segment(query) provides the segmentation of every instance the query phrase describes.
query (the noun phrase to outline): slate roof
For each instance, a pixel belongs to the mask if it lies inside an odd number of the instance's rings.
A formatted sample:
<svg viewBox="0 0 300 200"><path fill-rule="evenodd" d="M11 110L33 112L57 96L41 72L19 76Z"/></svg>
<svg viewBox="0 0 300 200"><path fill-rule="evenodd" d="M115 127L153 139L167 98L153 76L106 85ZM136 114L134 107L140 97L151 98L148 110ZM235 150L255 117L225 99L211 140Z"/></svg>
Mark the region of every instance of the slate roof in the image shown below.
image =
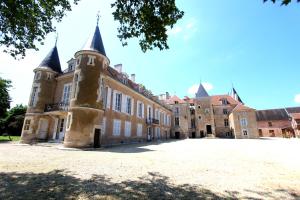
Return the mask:
<svg viewBox="0 0 300 200"><path fill-rule="evenodd" d="M178 96L175 95L171 97L165 101L167 104L175 104L175 100L176 101L180 104L182 104L186 103L186 102L178 97Z"/></svg>
<svg viewBox="0 0 300 200"><path fill-rule="evenodd" d="M290 107L285 109L288 111L286 112L291 113L300 113L300 107Z"/></svg>
<svg viewBox="0 0 300 200"><path fill-rule="evenodd" d="M59 57L56 45L48 54L44 59L39 66L40 67L47 67L51 69L56 72L61 73L62 73Z"/></svg>
<svg viewBox="0 0 300 200"><path fill-rule="evenodd" d="M202 84L203 83L200 83L197 93L195 94L196 98L208 97L209 96L207 92Z"/></svg>
<svg viewBox="0 0 300 200"><path fill-rule="evenodd" d="M86 50L95 51L105 56L106 56L106 54L104 46L101 35L98 25L97 24L94 34L90 36L90 37L85 44L82 49L82 50Z"/></svg>
<svg viewBox="0 0 300 200"><path fill-rule="evenodd" d="M257 110L256 113L256 117L258 121L264 121L281 120L289 120L289 116L285 109L283 107L282 109L278 109L262 110Z"/></svg>

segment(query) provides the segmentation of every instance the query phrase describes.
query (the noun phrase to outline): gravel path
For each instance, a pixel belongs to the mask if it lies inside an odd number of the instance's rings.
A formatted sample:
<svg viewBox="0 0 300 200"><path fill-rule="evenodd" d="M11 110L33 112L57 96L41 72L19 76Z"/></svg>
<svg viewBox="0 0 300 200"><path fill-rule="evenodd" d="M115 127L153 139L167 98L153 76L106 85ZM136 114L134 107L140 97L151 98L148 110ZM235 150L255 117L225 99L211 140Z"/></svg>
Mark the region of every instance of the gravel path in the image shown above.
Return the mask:
<svg viewBox="0 0 300 200"><path fill-rule="evenodd" d="M46 143L32 146L13 143L0 143L0 199L34 199L38 198L55 199L300 199L300 139L269 139L247 140L211 139L188 139L186 140L171 140L167 142L129 145L97 150L89 149L84 150L62 149L60 145Z"/></svg>

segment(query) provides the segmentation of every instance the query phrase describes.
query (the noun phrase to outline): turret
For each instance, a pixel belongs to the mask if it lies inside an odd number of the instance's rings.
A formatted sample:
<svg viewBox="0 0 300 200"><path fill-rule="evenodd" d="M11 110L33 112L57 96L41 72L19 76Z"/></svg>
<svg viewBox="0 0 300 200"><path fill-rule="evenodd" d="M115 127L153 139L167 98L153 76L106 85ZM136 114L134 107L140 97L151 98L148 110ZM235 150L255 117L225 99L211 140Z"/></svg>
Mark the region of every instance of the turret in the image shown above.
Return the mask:
<svg viewBox="0 0 300 200"><path fill-rule="evenodd" d="M72 147L82 147L94 144L93 143L93 135L95 131L99 132L99 125L102 120L104 111L103 105L104 85L103 70L109 66L109 60L106 55L103 43L98 24L97 25L94 34L91 36L81 50L75 53L76 64L73 81L71 102L67 119L67 131L64 143L65 146ZM87 130L89 131L82 131Z"/></svg>
<svg viewBox="0 0 300 200"><path fill-rule="evenodd" d="M195 95L197 99L200 98L204 97L208 97L209 96L207 92L201 82L200 84L196 94Z"/></svg>

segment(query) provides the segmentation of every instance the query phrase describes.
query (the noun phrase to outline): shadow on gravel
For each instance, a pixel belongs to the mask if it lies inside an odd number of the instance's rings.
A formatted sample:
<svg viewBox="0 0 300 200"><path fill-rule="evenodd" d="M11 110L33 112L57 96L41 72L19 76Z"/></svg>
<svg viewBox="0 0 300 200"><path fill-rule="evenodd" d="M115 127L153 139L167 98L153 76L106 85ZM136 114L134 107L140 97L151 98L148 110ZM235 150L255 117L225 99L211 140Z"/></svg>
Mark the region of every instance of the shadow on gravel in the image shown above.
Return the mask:
<svg viewBox="0 0 300 200"><path fill-rule="evenodd" d="M67 174L63 171L53 171L49 173L31 174L33 173L0 173L0 199L72 199L138 199L189 199L236 199L235 194L220 195L199 186L186 185L174 185L170 183L169 178L156 173L149 173L147 177L143 177L136 181L130 181L130 180L119 183L114 183L104 176L94 176L88 180L82 180Z"/></svg>
<svg viewBox="0 0 300 200"><path fill-rule="evenodd" d="M194 199L218 199L222 200L229 199L238 199L239 192L228 191L223 195L215 193L212 191L199 186L186 184L182 185L176 185L172 184L169 178L158 173L149 172L147 176L142 177L138 180L130 180L119 183L115 183L105 176L94 175L91 179L86 180L82 180L66 173L67 172L57 170L47 173L41 173L37 174L29 173L0 173L0 199L7 199L5 200L16 199L112 199L134 199L138 200L143 199L153 199L157 200L168 199L185 199L189 200ZM290 199L299 199L299 195L283 190L281 192L289 194ZM272 198L271 193L258 194L267 198ZM244 199L257 199L250 197L241 197ZM252 193L256 191L248 191Z"/></svg>

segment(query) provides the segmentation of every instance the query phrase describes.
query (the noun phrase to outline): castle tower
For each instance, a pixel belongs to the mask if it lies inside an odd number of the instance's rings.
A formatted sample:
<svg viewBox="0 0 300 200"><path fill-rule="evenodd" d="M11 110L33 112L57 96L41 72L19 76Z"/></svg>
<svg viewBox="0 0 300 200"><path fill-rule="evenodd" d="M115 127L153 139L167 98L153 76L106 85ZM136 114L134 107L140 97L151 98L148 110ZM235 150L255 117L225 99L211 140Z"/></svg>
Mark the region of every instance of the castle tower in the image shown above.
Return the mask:
<svg viewBox="0 0 300 200"><path fill-rule="evenodd" d="M200 84L196 94L195 95L197 99L200 98L204 97L208 97L209 96L207 92L201 82Z"/></svg>
<svg viewBox="0 0 300 200"><path fill-rule="evenodd" d="M30 143L37 139L47 139L47 131L38 131L40 130L48 128L49 124L48 119L44 118L43 113L45 109L45 105L48 104L53 103L54 91L56 86L56 82L55 78L58 74L62 73L56 43L55 45L41 63L34 71L35 74L32 86L31 93L25 118L24 123L22 134L21 141L25 143Z"/></svg>
<svg viewBox="0 0 300 200"><path fill-rule="evenodd" d="M104 86L103 75L103 70L109 66L109 59L107 58L99 28L97 24L94 34L91 36L81 50L75 53L76 64L72 86L72 94L70 107L68 112L66 132L64 143L64 146L71 147L84 147L93 145L97 133L99 139L101 132L100 128L102 121L104 112L103 103L103 98L104 94L103 90Z"/></svg>

